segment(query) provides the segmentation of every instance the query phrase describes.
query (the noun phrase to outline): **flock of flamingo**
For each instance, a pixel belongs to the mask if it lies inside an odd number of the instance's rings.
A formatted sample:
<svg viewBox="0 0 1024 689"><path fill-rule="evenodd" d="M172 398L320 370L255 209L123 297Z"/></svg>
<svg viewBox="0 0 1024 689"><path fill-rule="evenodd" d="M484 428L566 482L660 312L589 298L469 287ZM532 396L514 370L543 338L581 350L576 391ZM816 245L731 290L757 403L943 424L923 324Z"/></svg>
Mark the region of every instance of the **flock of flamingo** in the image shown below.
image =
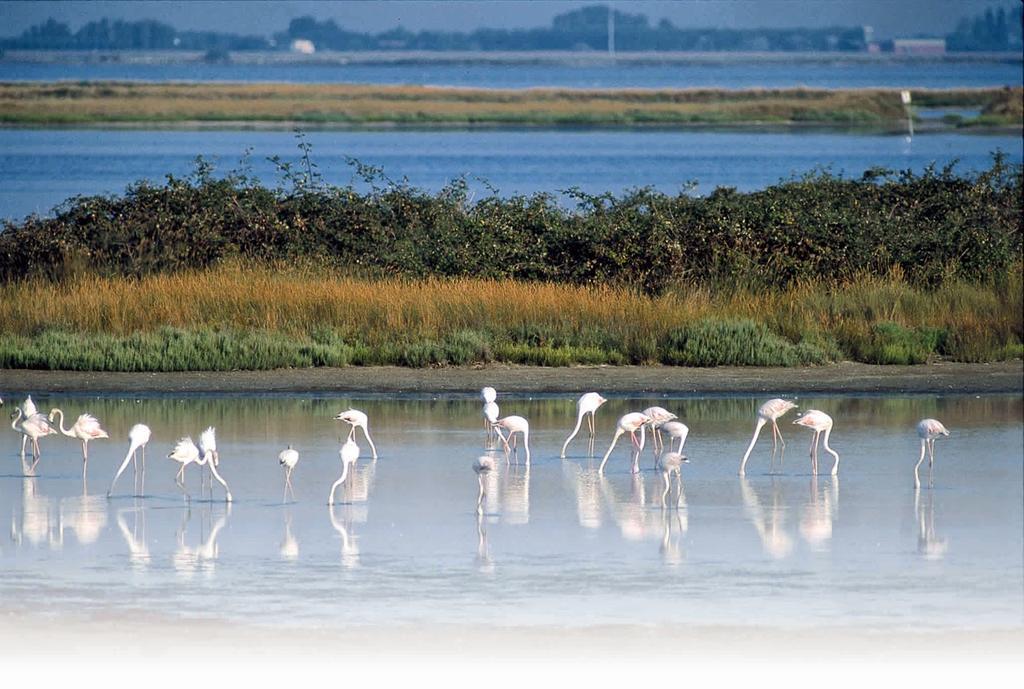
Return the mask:
<svg viewBox="0 0 1024 689"><path fill-rule="evenodd" d="M689 461L683 451L689 428L663 407L652 406L640 412L630 412L619 418L610 444L601 461L598 471L602 473L620 437L628 432L632 444L631 471L638 474L640 457L649 428L656 469L660 469L664 486L662 505L670 490L673 476L681 492L681 466ZM22 434L21 455L24 460L26 444L31 441L32 469L41 457L40 438L59 433L82 441L83 479L88 469L88 442L109 437L96 418L88 413L81 414L70 428L65 428L64 411L55 407L48 415L39 411L29 395L11 414L12 428ZM219 462L215 428L209 427L200 433L198 445L189 437L181 438L166 457L180 464L174 480L187 500L191 499L184 482L185 468L192 463L201 471L201 491L205 496L207 466L210 472L209 485L212 499L214 479L222 486L226 503L233 500L228 484L218 471ZM520 415L500 417L496 389L485 386L481 391L484 425L488 444L499 439L504 449L506 463L518 462L518 435L522 437L526 465L530 463L529 422ZM359 410L349 409L333 417L349 425L350 431L339 451L343 471L331 488L327 504L333 505L337 489L344 484L361 451L356 441L356 430L360 429L376 461L377 451L368 431L368 416ZM808 409L799 414L792 423L813 431L809 451L812 475L818 475L818 441L833 458L830 475L838 475L840 455L828 444L834 420L822 410ZM739 475L744 476L747 462L765 425L771 423L773 443L771 461L773 467L778 446L786 447L777 420L798 406L793 401L776 398L763 403L757 411L753 436L740 464ZM151 428L139 422L130 429L128 450L107 491L109 498L122 474L131 463L134 471L136 495L143 495L145 472L145 449L151 438ZM916 425L922 448L914 472L915 487L920 488L919 469L927 454L929 461L929 482L933 482L934 440L950 433L938 420L927 418ZM578 398L576 424L561 447L560 457L564 458L569 444L578 434L585 418L591 438L595 436L595 414L607 399L595 392L588 392ZM277 458L285 473L284 500L294 493L291 478L299 460L299 453L290 444ZM471 466L478 476L479 490L476 512L481 513L485 492L483 477L495 469L495 457L483 454ZM668 453L664 451L663 433L669 437Z"/></svg>

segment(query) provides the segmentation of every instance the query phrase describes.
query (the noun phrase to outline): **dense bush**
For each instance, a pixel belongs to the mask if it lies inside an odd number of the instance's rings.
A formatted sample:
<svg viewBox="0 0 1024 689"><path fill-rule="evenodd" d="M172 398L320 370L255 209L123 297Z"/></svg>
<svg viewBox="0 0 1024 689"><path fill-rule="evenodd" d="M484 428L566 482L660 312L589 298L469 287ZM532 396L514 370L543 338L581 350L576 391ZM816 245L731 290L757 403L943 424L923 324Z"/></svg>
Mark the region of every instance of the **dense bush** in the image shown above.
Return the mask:
<svg viewBox="0 0 1024 689"><path fill-rule="evenodd" d="M123 197L76 197L66 202L52 218L32 216L21 222L6 222L0 234L0 281L42 276L55 280L82 273L132 276L207 267L230 258L315 260L361 275L464 276L630 286L655 294L675 284L786 286L810 279L844 281L868 274L881 275L898 266L912 285L934 286L950 279L998 284L1021 257L1021 165L1008 165L997 153L989 170L975 175L955 175L949 167L920 174L873 169L856 181L820 172L747 194L723 187L703 198L638 189L618 196L568 192L578 206L568 210L549 194L469 201L466 184L460 181L435 194L387 181L379 171L357 164L370 191L323 186L307 156L301 169L282 165L284 184L272 190L241 174L215 179L203 162L189 179L169 178L165 184L135 183Z"/></svg>

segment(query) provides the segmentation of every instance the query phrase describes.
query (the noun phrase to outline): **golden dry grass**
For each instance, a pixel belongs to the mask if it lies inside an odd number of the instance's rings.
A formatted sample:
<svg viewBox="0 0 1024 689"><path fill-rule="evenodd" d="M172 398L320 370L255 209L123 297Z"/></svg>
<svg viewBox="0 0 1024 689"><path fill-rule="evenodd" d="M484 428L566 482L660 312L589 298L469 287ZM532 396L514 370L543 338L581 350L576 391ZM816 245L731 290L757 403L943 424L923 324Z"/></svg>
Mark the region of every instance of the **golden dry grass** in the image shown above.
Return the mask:
<svg viewBox="0 0 1024 689"><path fill-rule="evenodd" d="M552 123L576 121L602 123L731 121L896 121L904 116L898 90L870 89L837 90L789 89L716 90L708 89L645 90L637 89L607 90L539 89L506 90L335 84L144 84L94 82L77 84L0 83L0 120L11 122L126 122L225 121L423 122ZM919 93L925 101L985 106L999 96L995 88Z"/></svg>
<svg viewBox="0 0 1024 689"><path fill-rule="evenodd" d="M909 328L941 328L964 333L987 331L1019 338L1024 326L1024 302L1020 270L1015 270L1004 290L954 283L930 292L909 286L896 270L884 278L866 276L847 285L804 284L785 290L754 291L748 290L717 291L704 287L681 287L657 297L620 289L477 279L370 280L339 276L314 268L287 266L261 267L233 263L207 271L157 275L140 279L83 277L58 284L36 281L0 285L0 331L29 335L49 329L118 335L155 330L165 325L188 329L216 327L274 332L298 336L324 328L357 335L364 341L435 339L467 328L500 332L532 326L569 333L601 330L617 337L660 336L674 329L704 318L749 318L763 323L794 341L813 333L857 335L879 322L893 322Z"/></svg>

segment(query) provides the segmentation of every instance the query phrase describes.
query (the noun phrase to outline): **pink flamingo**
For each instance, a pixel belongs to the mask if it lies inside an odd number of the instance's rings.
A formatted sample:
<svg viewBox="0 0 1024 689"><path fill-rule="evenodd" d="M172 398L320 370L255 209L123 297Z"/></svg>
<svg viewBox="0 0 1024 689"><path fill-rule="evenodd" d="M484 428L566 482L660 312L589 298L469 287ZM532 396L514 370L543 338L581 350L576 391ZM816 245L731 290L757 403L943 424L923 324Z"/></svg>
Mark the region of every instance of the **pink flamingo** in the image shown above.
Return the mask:
<svg viewBox="0 0 1024 689"><path fill-rule="evenodd" d="M834 461L830 474L834 476L838 474L839 454L831 448L828 443L833 424L832 418L825 413L817 410L807 410L794 420L793 424L809 428L815 432L811 441L810 452L812 463L812 474L817 475L818 471L817 450L818 440L823 434L823 445L826 451L833 455Z"/></svg>
<svg viewBox="0 0 1024 689"><path fill-rule="evenodd" d="M494 424L497 420L499 416L499 408L496 402L497 391L492 387L486 386L481 389L480 396L484 403L483 408L484 424L486 435L486 440L490 441L494 433Z"/></svg>
<svg viewBox="0 0 1024 689"><path fill-rule="evenodd" d="M935 419L927 418L920 421L917 426L917 432L921 442L921 451L919 460L914 469L915 481L915 488L920 488L920 483L918 470L925 457L926 449L929 455L929 486L933 486L933 479L932 472L934 460L934 440L939 437L944 436L948 437L950 434L943 424Z"/></svg>
<svg viewBox="0 0 1024 689"><path fill-rule="evenodd" d="M135 424L129 432L129 437L130 445L124 461L118 470L107 492L107 497L110 496L117 481L120 475L124 472L130 461L134 464L136 477L135 482L135 488L138 494L143 494L140 490L138 478L139 474L138 468L134 461L136 458L137 451L141 449L142 461L142 487L144 490L145 462L145 447L151 437L151 431L149 427L143 424Z"/></svg>
<svg viewBox="0 0 1024 689"><path fill-rule="evenodd" d="M350 466L354 465L358 459L360 451L358 446L350 436L343 445L339 452L343 466L343 470L341 476L333 483L329 498L328 505L334 505L334 500L335 492L338 486L344 483L350 470Z"/></svg>
<svg viewBox="0 0 1024 689"><path fill-rule="evenodd" d="M651 418L649 425L651 429L652 439L652 454L655 462L654 467L657 468L657 459L658 453L663 449L663 445L660 433L660 428L666 423L674 420L679 417L666 409L658 406L652 406L641 412Z"/></svg>
<svg viewBox="0 0 1024 689"><path fill-rule="evenodd" d="M659 431L666 433L669 437L669 452L673 451L674 442L677 438L680 442L677 452L681 452L689 431L688 427L683 423L676 421L668 421L660 426Z"/></svg>
<svg viewBox="0 0 1024 689"><path fill-rule="evenodd" d="M474 462L472 467L478 478L479 490L477 508L477 515L483 515L483 501L485 493L484 477L495 469L494 459L486 455L478 457Z"/></svg>
<svg viewBox="0 0 1024 689"><path fill-rule="evenodd" d="M564 459L567 446L579 431L584 417L587 416L588 420L588 428L591 436L595 435L595 414L597 409L607 401L606 399L596 392L589 392L582 395L577 401L577 421L573 430L564 443L561 450L560 457Z"/></svg>
<svg viewBox="0 0 1024 689"><path fill-rule="evenodd" d="M773 431L773 442L772 463L773 465L777 444L781 443L784 453L785 444L776 421L791 410L797 407L796 403L782 399L776 398L767 401L761 405L756 414L757 418L753 437L743 457L739 471L740 476L745 475L745 466L761 431L764 425L771 422Z"/></svg>
<svg viewBox="0 0 1024 689"><path fill-rule="evenodd" d="M682 498L681 464L689 462L688 458L679 452L667 452L661 458L662 477L664 485L664 489L662 497L662 509L667 508L666 499L669 493L671 484L671 474L675 473L678 488L677 495L677 508Z"/></svg>
<svg viewBox="0 0 1024 689"><path fill-rule="evenodd" d="M645 426L651 422L651 418L642 413L634 412L623 415L617 422L617 427L610 446L603 458L598 471L599 474L603 473L603 469L619 437L628 432L631 436L632 443L637 452L632 468L632 473L639 473L639 468L638 464L639 452L643 450ZM642 433L639 442L636 436L638 430Z"/></svg>
<svg viewBox="0 0 1024 689"><path fill-rule="evenodd" d="M58 408L52 408L49 414L49 421L53 421L55 416L59 416L59 431L66 436L82 440L83 460L83 475L87 472L88 453L87 448L89 440L110 438L108 434L100 425L99 420L89 414L81 414L70 429L64 428L64 412Z"/></svg>
<svg viewBox="0 0 1024 689"><path fill-rule="evenodd" d="M41 457L41 450L39 444L39 438L58 433L44 414L38 412L25 418L23 408L17 408L12 416L12 428L22 433L24 437L32 440L32 452L33 462L31 466L35 467ZM24 460L24 441L22 447L22 457Z"/></svg>
<svg viewBox="0 0 1024 689"><path fill-rule="evenodd" d="M368 417L364 412L354 409L350 409L338 414L334 419L350 423L351 429L348 438L354 440L356 428L361 428L371 448L372 456L373 461L377 459L377 452L374 444L368 433Z"/></svg>
<svg viewBox="0 0 1024 689"><path fill-rule="evenodd" d="M529 422L523 417L515 415L510 415L495 422L494 426L503 442L506 453L507 461L511 450L509 441L512 441L512 447L518 450L513 437L515 433L520 433L523 437L525 452L525 463L529 466L531 459L530 450L528 445L529 429ZM508 437L501 436L501 429L505 429L508 433Z"/></svg>
<svg viewBox="0 0 1024 689"><path fill-rule="evenodd" d="M219 463L219 455L216 448L215 427L208 427L200 436L199 448L202 456L196 462L200 467L209 466L213 477L221 484L225 492L225 501L230 503L233 499L228 486L217 470L217 466ZM211 499L212 501L212 478L210 482Z"/></svg>
<svg viewBox="0 0 1024 689"><path fill-rule="evenodd" d="M187 501L191 501L191 497L187 490L184 481L185 478L184 473L188 464L193 463L199 464L200 456L200 450L195 444L191 437L186 437L179 440L172 451L166 456L182 465L176 475L175 480L176 484L181 490Z"/></svg>

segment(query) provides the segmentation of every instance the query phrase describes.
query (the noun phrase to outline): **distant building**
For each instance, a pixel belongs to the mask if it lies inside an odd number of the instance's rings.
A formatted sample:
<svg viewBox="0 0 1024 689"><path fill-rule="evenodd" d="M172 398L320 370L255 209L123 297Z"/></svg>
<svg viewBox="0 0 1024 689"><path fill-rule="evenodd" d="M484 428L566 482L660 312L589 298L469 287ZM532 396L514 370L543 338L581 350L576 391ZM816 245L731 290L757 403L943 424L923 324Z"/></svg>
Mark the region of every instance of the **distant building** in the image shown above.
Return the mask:
<svg viewBox="0 0 1024 689"><path fill-rule="evenodd" d="M290 45L290 49L292 52L306 55L311 55L315 53L315 45L311 40L305 39L294 39Z"/></svg>
<svg viewBox="0 0 1024 689"><path fill-rule="evenodd" d="M944 55L946 52L946 41L942 38L930 39L894 39L892 42L892 52L897 55L913 55L917 56Z"/></svg>

